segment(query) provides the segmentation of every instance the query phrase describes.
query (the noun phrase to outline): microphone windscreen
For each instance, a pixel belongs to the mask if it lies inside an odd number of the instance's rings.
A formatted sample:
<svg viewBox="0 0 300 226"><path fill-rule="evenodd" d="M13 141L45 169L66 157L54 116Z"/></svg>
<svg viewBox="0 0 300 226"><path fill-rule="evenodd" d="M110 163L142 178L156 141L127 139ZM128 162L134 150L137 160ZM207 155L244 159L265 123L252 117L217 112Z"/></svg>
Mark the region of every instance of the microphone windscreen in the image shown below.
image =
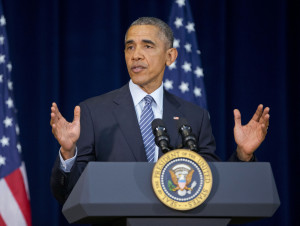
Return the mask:
<svg viewBox="0 0 300 226"><path fill-rule="evenodd" d="M186 119L181 117L177 120L176 119L177 123L177 129L180 130L180 128L184 125L188 125L188 123Z"/></svg>
<svg viewBox="0 0 300 226"><path fill-rule="evenodd" d="M158 118L157 118L153 120L151 126L152 124L152 130L156 129L158 127L165 127L165 126L162 119Z"/></svg>

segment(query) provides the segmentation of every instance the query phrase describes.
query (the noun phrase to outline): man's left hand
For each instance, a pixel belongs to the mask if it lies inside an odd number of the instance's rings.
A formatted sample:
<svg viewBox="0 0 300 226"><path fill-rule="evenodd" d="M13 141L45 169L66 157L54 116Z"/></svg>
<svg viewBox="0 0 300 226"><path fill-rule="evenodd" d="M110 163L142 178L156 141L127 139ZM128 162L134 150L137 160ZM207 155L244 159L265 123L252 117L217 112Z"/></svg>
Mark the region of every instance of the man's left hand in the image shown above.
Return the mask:
<svg viewBox="0 0 300 226"><path fill-rule="evenodd" d="M235 123L234 132L234 136L237 146L237 154L238 158L242 161L250 161L253 156L254 151L258 148L265 138L268 129L270 116L269 113L270 109L267 106L264 110L262 104L260 104L257 109L251 120L249 121L247 125L241 125L241 112L237 109L234 110L234 117Z"/></svg>

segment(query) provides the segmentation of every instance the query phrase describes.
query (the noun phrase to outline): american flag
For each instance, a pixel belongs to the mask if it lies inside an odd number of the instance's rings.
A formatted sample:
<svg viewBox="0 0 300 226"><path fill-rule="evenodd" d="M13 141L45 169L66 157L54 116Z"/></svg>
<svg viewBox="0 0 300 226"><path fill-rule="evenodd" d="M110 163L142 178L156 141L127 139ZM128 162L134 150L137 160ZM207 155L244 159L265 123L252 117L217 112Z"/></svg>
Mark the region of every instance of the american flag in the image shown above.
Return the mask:
<svg viewBox="0 0 300 226"><path fill-rule="evenodd" d="M194 103L206 109L206 96L204 84L203 71L200 58L200 51L198 48L195 30L195 24L194 24L190 7L188 0L174 0L172 7L169 21L169 25L172 29L174 34L174 40L173 47L178 49L178 56L176 60L173 64L166 68L164 78L164 88L170 92L186 100Z"/></svg>
<svg viewBox="0 0 300 226"><path fill-rule="evenodd" d="M31 225L31 213L29 199L29 194L25 166L21 158L21 146L18 140L19 129L16 119L16 110L13 95L13 83L11 79L11 74L12 66L9 61L7 37L5 27L6 23L1 2L0 3L0 226L9 225L16 225L20 226L27 225Z"/></svg>

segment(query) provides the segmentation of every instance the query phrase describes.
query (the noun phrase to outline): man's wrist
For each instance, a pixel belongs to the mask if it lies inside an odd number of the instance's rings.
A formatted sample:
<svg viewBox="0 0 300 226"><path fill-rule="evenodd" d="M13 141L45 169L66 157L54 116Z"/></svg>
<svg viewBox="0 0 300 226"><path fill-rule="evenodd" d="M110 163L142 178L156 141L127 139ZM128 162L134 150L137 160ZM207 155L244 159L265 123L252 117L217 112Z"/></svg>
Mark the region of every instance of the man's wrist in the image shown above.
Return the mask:
<svg viewBox="0 0 300 226"><path fill-rule="evenodd" d="M60 152L63 159L66 160L74 157L75 156L75 152L76 146L75 146L70 149L72 150L66 150L62 147L60 148Z"/></svg>
<svg viewBox="0 0 300 226"><path fill-rule="evenodd" d="M253 160L254 158L254 157L253 153L249 154L246 154L244 151L243 152L241 148L237 147L237 151L236 149L238 159L241 161L248 162Z"/></svg>
<svg viewBox="0 0 300 226"><path fill-rule="evenodd" d="M70 172L71 169L74 164L75 160L76 160L77 152L77 147L75 147L75 153L73 157L68 159L64 160L61 153L61 148L59 152L60 162L60 168L65 172Z"/></svg>

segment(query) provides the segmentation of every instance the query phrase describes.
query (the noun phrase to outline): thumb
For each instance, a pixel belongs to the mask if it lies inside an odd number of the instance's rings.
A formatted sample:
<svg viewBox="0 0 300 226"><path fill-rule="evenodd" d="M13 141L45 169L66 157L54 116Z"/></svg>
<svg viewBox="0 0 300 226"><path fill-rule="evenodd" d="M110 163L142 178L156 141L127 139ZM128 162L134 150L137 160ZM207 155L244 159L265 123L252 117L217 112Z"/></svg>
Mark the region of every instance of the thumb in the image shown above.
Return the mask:
<svg viewBox="0 0 300 226"><path fill-rule="evenodd" d="M73 122L79 123L80 121L80 107L78 106L76 106L74 110L74 117Z"/></svg>
<svg viewBox="0 0 300 226"><path fill-rule="evenodd" d="M234 116L235 126L241 126L241 114L239 110L238 109L234 109Z"/></svg>

